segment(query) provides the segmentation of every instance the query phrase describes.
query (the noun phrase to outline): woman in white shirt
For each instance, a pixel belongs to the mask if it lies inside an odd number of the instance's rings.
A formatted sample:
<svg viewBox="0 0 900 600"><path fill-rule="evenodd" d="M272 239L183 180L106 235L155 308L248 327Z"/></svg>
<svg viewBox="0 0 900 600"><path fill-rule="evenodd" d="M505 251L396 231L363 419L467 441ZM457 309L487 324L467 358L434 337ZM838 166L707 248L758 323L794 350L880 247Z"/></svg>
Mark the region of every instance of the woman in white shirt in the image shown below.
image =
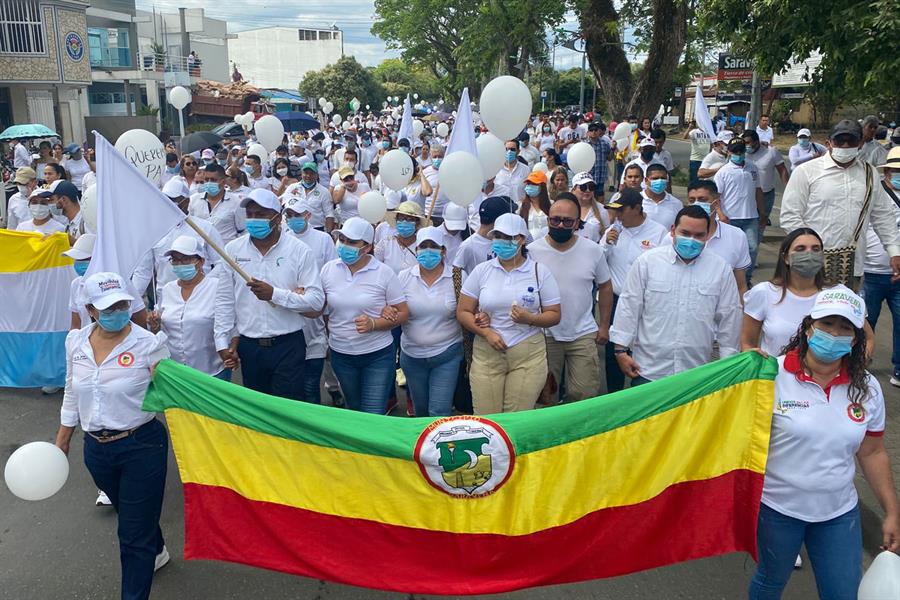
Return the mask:
<svg viewBox="0 0 900 600"><path fill-rule="evenodd" d="M184 154L181 159L180 166L181 177L182 179L188 187L191 194L198 193L200 182L197 177L199 167L197 158L190 154Z"/></svg>
<svg viewBox="0 0 900 600"><path fill-rule="evenodd" d="M556 138L552 130L552 125L548 122L541 122L540 135L537 135L534 145L538 150L542 152L548 149L554 149Z"/></svg>
<svg viewBox="0 0 900 600"><path fill-rule="evenodd" d="M41 233L47 235L58 232L64 232L66 229L65 225L52 217L50 205L56 203L51 200L52 194L49 190L40 188L35 188L32 192L28 200L28 206L32 219L19 223L16 229L18 231L32 231Z"/></svg>
<svg viewBox="0 0 900 600"><path fill-rule="evenodd" d="M568 170L564 167L560 166L552 170L548 171L548 192L551 202L555 200L558 194L569 191L570 187L569 183Z"/></svg>
<svg viewBox="0 0 900 600"><path fill-rule="evenodd" d="M538 239L546 235L548 228L548 215L550 208L550 201L547 186L547 178L545 174L539 171L533 171L526 177L524 185L525 197L519 210L519 215L525 220L532 239Z"/></svg>
<svg viewBox="0 0 900 600"><path fill-rule="evenodd" d="M418 231L416 238L417 265L402 271L398 277L404 292L409 310L409 319L403 326L401 342L400 364L405 374L410 395L415 408L415 416L450 416L461 362L463 358L462 333L456 314L457 302L455 276L462 284L463 278L461 269L451 267L447 260L443 231L436 227L426 227Z"/></svg>
<svg viewBox="0 0 900 600"><path fill-rule="evenodd" d="M215 348L214 330L216 293L218 280L216 276L205 276L203 270L204 261L199 239L191 236L180 236L173 241L170 249L166 254L177 279L169 282L163 287L158 309L151 314L148 320L151 331L157 332L161 330L166 334L168 347L172 358L178 362L223 380L230 381L232 368L237 367L236 363L224 364Z"/></svg>
<svg viewBox="0 0 900 600"><path fill-rule="evenodd" d="M413 201L407 200L399 205L395 211L388 212L385 218L387 225L395 231L396 235L384 238L376 244L374 251L375 258L390 267L396 273L417 265L417 259L415 251L417 231L423 227L430 226L430 221L426 221L421 206Z"/></svg>
<svg viewBox="0 0 900 600"><path fill-rule="evenodd" d="M159 523L166 481L168 446L167 431L153 414L142 410L143 400L157 361L168 356L164 334L155 334L129 323L129 305L135 298L127 292L125 281L118 274L103 272L91 275L85 283L89 303L88 310L95 322L81 329L70 331L65 342L67 369L65 390L55 444L67 455L75 428L79 423L84 431L84 462L96 485L107 493L118 515L118 534L120 549L122 598L145 598L149 596L154 572L169 561Z"/></svg>
<svg viewBox="0 0 900 600"><path fill-rule="evenodd" d="M545 339L542 330L558 324L560 320L560 293L556 282L548 268L535 262L526 256L525 244L527 229L524 220L516 214L503 214L497 218L489 235L496 258L477 265L464 283L458 304L457 317L464 328L475 334L470 381L475 414L489 414L532 409L545 384L548 371Z"/></svg>
<svg viewBox="0 0 900 600"><path fill-rule="evenodd" d="M336 173L341 183L335 187L332 196L332 200L335 205L340 211L340 217L342 222L359 215L358 208L361 197L370 190L368 184L361 183L357 180L355 171L351 167L344 165Z"/></svg>
<svg viewBox="0 0 900 600"><path fill-rule="evenodd" d="M337 251L339 258L328 263L322 268L321 279L326 298L324 313L327 319L332 368L339 381L347 406L352 409L375 414L384 414L393 385L395 373L395 347L391 329L404 323L408 317L408 309L403 291L393 270L368 253L371 249L374 233L372 226L362 218L352 217L345 221L338 233ZM397 310L393 320L381 316L388 305Z"/></svg>
<svg viewBox="0 0 900 600"><path fill-rule="evenodd" d="M224 182L228 191L234 196L239 203L249 194L251 190L247 176L239 167L232 165L226 169Z"/></svg>

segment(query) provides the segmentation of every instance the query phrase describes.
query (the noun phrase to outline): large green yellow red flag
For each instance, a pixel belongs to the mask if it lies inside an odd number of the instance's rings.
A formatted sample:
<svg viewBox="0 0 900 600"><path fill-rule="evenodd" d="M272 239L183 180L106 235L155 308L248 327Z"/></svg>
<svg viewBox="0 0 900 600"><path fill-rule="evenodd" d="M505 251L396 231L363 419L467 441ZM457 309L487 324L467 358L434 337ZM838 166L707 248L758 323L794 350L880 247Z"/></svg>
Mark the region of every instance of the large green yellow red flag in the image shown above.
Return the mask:
<svg viewBox="0 0 900 600"><path fill-rule="evenodd" d="M767 454L776 362L753 353L745 353L662 380L614 394L548 409L483 417L461 416L434 420L384 417L307 404L260 394L207 376L170 361L160 363L145 402L144 409L165 412L185 490L186 558L224 560L370 588L429 594L480 594L615 576L687 560L735 551L756 552L756 523Z"/></svg>

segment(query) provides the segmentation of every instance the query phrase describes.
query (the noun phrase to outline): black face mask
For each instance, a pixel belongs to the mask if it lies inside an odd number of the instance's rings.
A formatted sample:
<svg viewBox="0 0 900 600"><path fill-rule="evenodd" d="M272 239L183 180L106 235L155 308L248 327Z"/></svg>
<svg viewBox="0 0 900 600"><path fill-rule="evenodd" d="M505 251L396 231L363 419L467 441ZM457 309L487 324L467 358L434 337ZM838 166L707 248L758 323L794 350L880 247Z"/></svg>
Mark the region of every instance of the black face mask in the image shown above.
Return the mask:
<svg viewBox="0 0 900 600"><path fill-rule="evenodd" d="M641 158L646 162L652 159L655 153L655 149L645 149L640 152L640 154Z"/></svg>
<svg viewBox="0 0 900 600"><path fill-rule="evenodd" d="M548 232L552 240L558 243L563 244L567 242L571 239L574 234L573 230L567 228L559 227L549 227Z"/></svg>

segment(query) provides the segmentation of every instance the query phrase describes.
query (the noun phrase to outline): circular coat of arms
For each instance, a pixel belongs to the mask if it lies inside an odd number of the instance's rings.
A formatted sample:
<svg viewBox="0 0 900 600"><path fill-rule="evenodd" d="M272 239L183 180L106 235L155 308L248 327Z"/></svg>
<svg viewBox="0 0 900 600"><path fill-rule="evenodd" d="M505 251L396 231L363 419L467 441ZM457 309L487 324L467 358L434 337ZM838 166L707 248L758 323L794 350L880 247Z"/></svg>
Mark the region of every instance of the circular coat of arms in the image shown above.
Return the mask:
<svg viewBox="0 0 900 600"><path fill-rule="evenodd" d="M120 367L130 367L134 362L134 355L130 352L124 352L119 355L117 361Z"/></svg>
<svg viewBox="0 0 900 600"><path fill-rule="evenodd" d="M853 422L860 423L865 420L865 411L864 407L860 404L855 402L848 405L847 410L848 416Z"/></svg>
<svg viewBox="0 0 900 600"><path fill-rule="evenodd" d="M425 479L434 487L443 492L455 497L470 498L488 495L498 490L511 476L515 461L515 452L512 444L504 430L497 424L487 419L473 416L459 416L439 419L430 424L422 433L417 441L414 456Z"/></svg>
<svg viewBox="0 0 900 600"><path fill-rule="evenodd" d="M84 52L84 44L80 35L76 32L73 31L66 34L65 39L65 46L67 54L71 60L78 62L83 58Z"/></svg>

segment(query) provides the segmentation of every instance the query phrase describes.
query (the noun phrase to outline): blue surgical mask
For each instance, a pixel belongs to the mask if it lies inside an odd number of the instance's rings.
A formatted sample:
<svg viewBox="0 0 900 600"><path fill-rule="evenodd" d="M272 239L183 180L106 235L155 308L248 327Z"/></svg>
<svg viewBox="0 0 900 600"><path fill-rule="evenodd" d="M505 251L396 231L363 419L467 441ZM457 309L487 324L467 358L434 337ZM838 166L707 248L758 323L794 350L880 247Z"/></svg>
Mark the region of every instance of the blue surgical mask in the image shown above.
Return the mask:
<svg viewBox="0 0 900 600"><path fill-rule="evenodd" d="M527 184L524 186L524 190L527 196L534 197L538 196L540 189L538 185L531 184Z"/></svg>
<svg viewBox="0 0 900 600"><path fill-rule="evenodd" d="M205 182L203 188L204 192L211 196L217 196L221 190L220 184L216 182Z"/></svg>
<svg viewBox="0 0 900 600"><path fill-rule="evenodd" d="M834 362L849 354L852 349L853 336L834 336L822 330L814 328L813 335L808 337L808 341L809 347L815 357L824 362Z"/></svg>
<svg viewBox="0 0 900 600"><path fill-rule="evenodd" d="M173 167L167 167L166 169L168 174L178 174L180 170L180 167L181 166L177 165Z"/></svg>
<svg viewBox="0 0 900 600"><path fill-rule="evenodd" d="M316 186L316 182L314 181L308 182L302 179L301 184L305 189L311 189L315 187Z"/></svg>
<svg viewBox="0 0 900 600"><path fill-rule="evenodd" d="M247 174L252 174L253 172L253 167L252 167L249 165L244 165L242 168L243 171Z"/></svg>
<svg viewBox="0 0 900 600"><path fill-rule="evenodd" d="M354 265L361 257L361 248L356 248L339 242L337 245L337 252L340 259L347 265Z"/></svg>
<svg viewBox="0 0 900 600"><path fill-rule="evenodd" d="M50 210L50 214L54 216L62 216L63 214L63 210L59 206L55 204L51 204L50 206L49 204Z"/></svg>
<svg viewBox="0 0 900 600"><path fill-rule="evenodd" d="M299 233L305 229L307 221L304 217L291 217L287 219L287 224L290 229L295 233Z"/></svg>
<svg viewBox="0 0 900 600"><path fill-rule="evenodd" d="M432 160L432 165L435 170L439 169L443 159L441 158L436 158Z"/></svg>
<svg viewBox="0 0 900 600"><path fill-rule="evenodd" d="M406 221L397 221L396 225L396 229L399 235L405 238L410 237L414 235L416 231L416 224L412 222Z"/></svg>
<svg viewBox="0 0 900 600"><path fill-rule="evenodd" d="M798 144L803 148L807 148L810 144L810 140L801 138L802 139L798 139Z"/></svg>
<svg viewBox="0 0 900 600"><path fill-rule="evenodd" d="M894 173L891 177L891 183L892 187L896 190L900 190L900 173Z"/></svg>
<svg viewBox="0 0 900 600"><path fill-rule="evenodd" d="M324 155L325 156L323 152L315 152L314 155L314 160L318 162L320 162L324 159Z"/></svg>
<svg viewBox="0 0 900 600"><path fill-rule="evenodd" d="M740 166L744 164L745 160L745 156L743 155L732 154L730 157L731 162L735 164Z"/></svg>
<svg viewBox="0 0 900 600"><path fill-rule="evenodd" d="M381 142L381 147L386 150L390 148L390 142L386 140Z"/></svg>
<svg viewBox="0 0 900 600"><path fill-rule="evenodd" d="M246 228L251 237L255 239L265 239L272 231L272 226L269 219L261 218L248 218L246 221Z"/></svg>
<svg viewBox="0 0 900 600"><path fill-rule="evenodd" d="M84 276L89 266L90 260L81 260L75 261L73 267L78 276Z"/></svg>
<svg viewBox="0 0 900 600"><path fill-rule="evenodd" d="M649 187L654 194L660 194L666 191L667 185L667 179L657 179L650 182Z"/></svg>
<svg viewBox="0 0 900 600"><path fill-rule="evenodd" d="M106 331L112 333L121 331L130 320L130 312L128 309L116 310L107 310L99 310L98 321L99 325Z"/></svg>
<svg viewBox="0 0 900 600"><path fill-rule="evenodd" d="M185 265L173 265L172 268L175 275L179 280L186 281L192 280L197 275L197 268L195 264L189 264Z"/></svg>
<svg viewBox="0 0 900 600"><path fill-rule="evenodd" d="M441 261L442 259L441 251L437 249L426 249L417 250L417 260L421 266L428 270L434 269Z"/></svg>
<svg viewBox="0 0 900 600"><path fill-rule="evenodd" d="M507 150L505 154L506 160L507 163L511 164L516 161L517 155L516 151L512 150Z"/></svg>
<svg viewBox="0 0 900 600"><path fill-rule="evenodd" d="M748 155L756 153L757 150L758 149L751 146L748 146L746 152Z"/></svg>
<svg viewBox="0 0 900 600"><path fill-rule="evenodd" d="M513 240L498 239L493 241L491 247L494 254L499 258L503 260L511 260L518 252L518 243Z"/></svg>
<svg viewBox="0 0 900 600"><path fill-rule="evenodd" d="M704 242L696 239L676 235L674 241L674 245L676 253L685 260L693 259L700 255L704 247Z"/></svg>
<svg viewBox="0 0 900 600"><path fill-rule="evenodd" d="M693 203L697 206L698 206L704 210L708 215L711 215L711 203L697 201L697 202Z"/></svg>

